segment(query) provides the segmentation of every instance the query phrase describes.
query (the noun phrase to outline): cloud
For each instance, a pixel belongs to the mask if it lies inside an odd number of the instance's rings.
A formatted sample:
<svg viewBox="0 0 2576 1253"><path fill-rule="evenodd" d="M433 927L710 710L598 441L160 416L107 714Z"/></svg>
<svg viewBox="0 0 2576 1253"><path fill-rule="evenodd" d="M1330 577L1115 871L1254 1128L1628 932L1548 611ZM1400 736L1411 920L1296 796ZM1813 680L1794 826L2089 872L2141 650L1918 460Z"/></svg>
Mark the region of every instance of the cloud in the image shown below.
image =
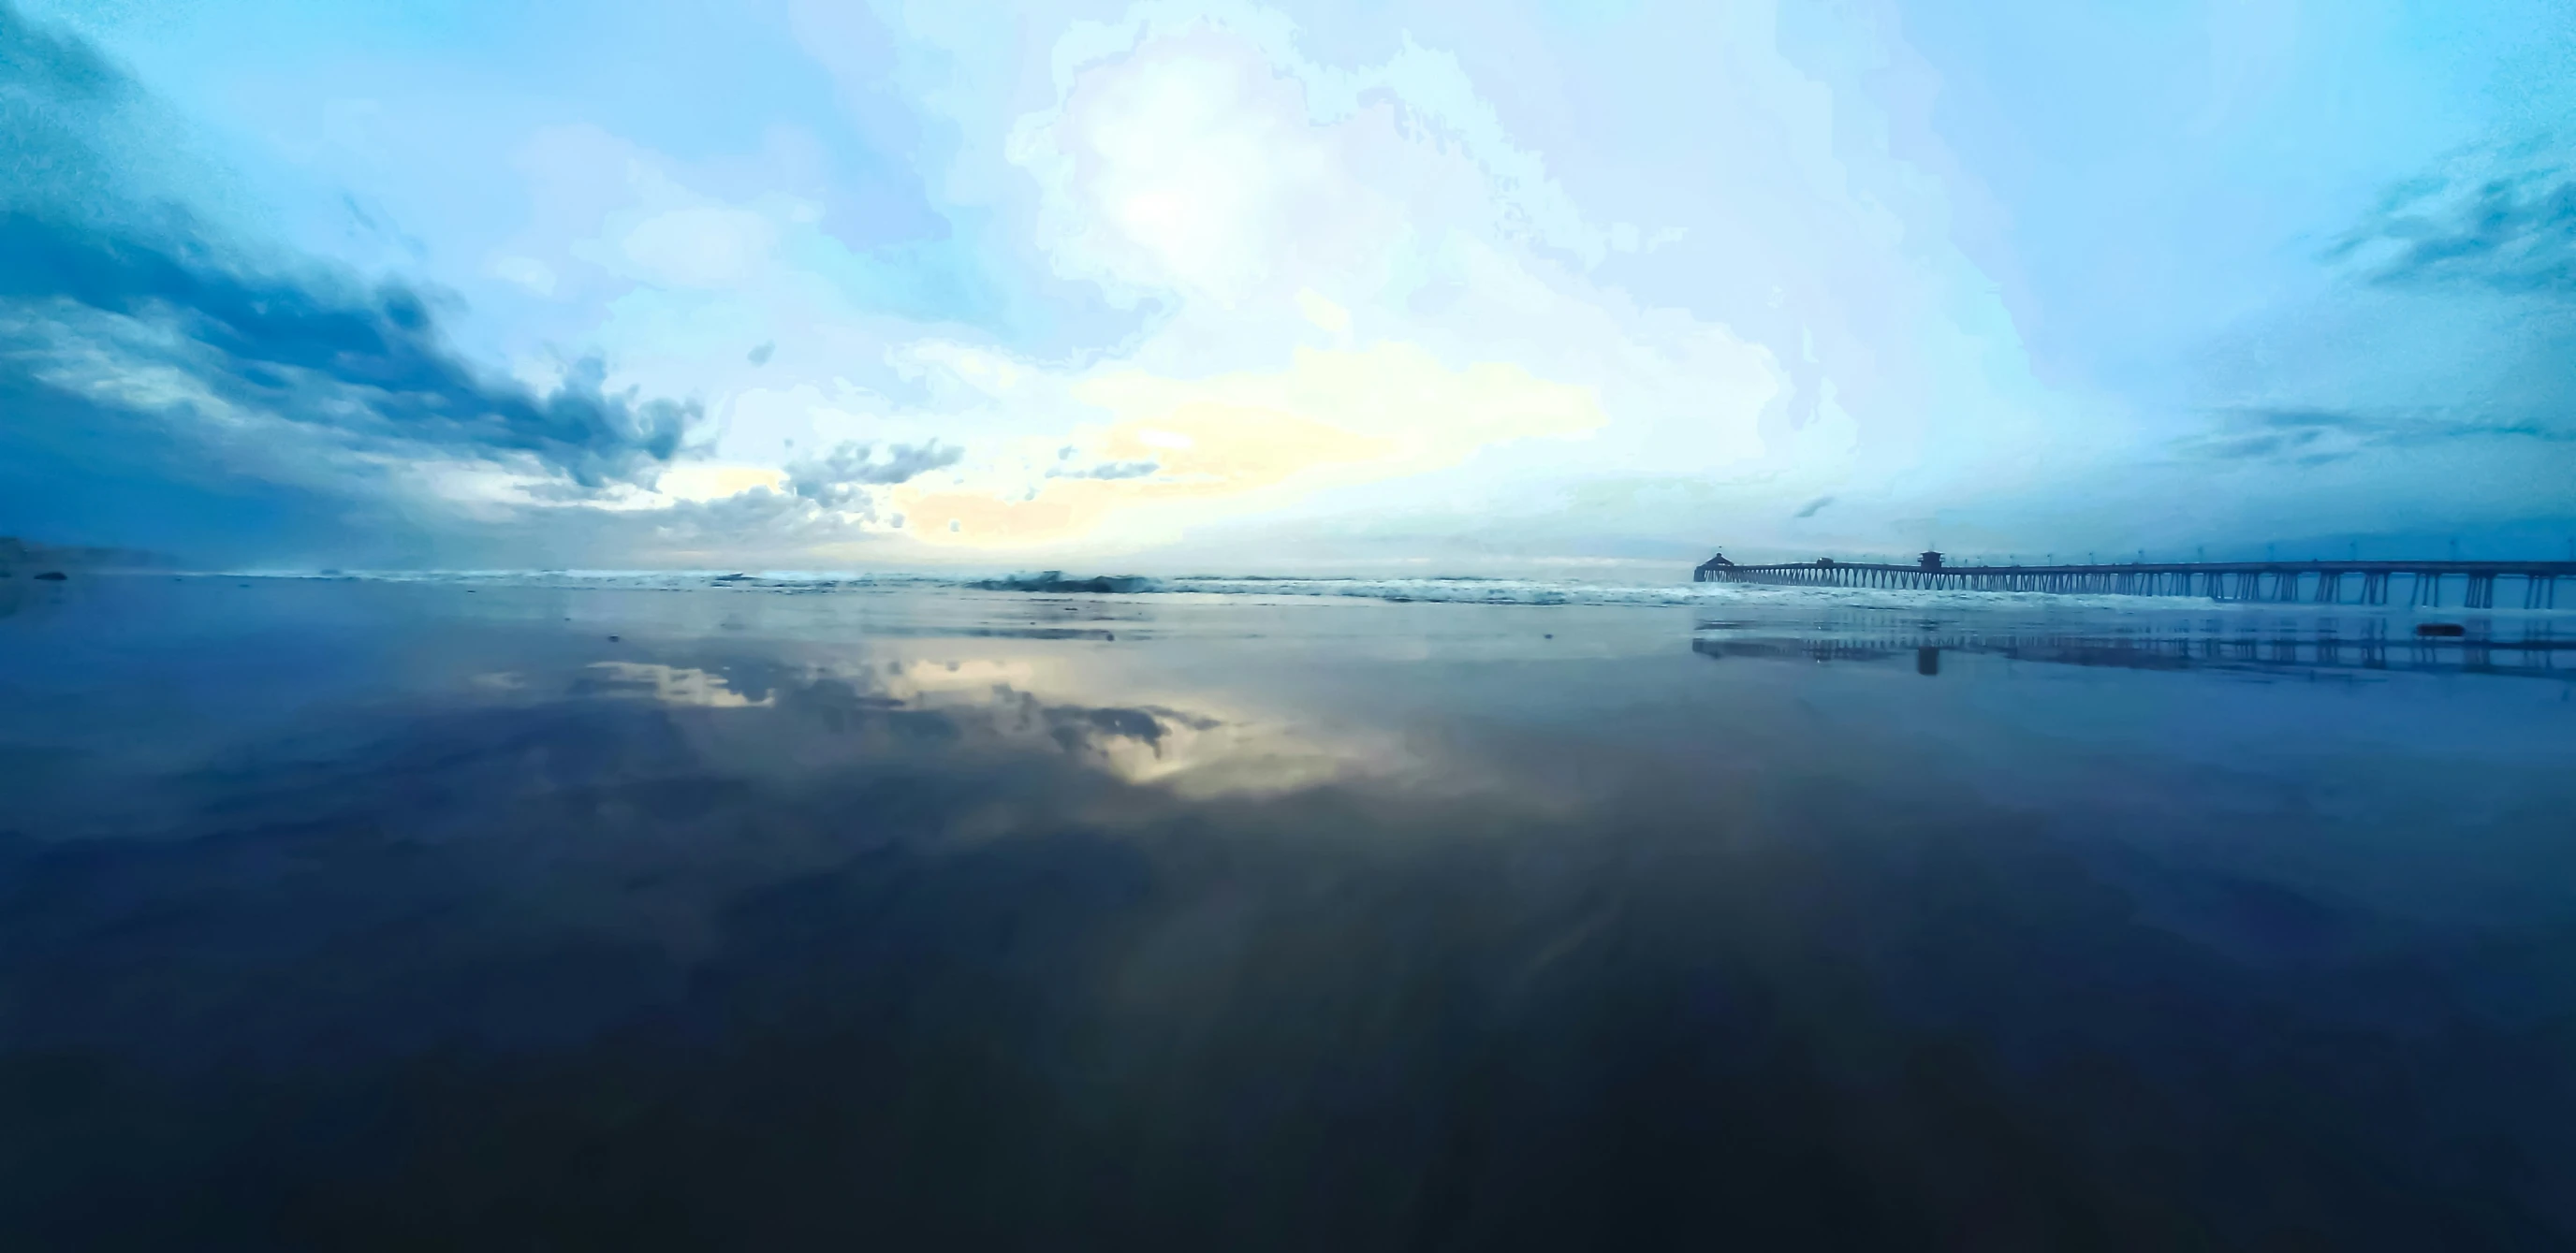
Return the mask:
<svg viewBox="0 0 2576 1253"><path fill-rule="evenodd" d="M476 369L449 348L425 297L396 283L366 291L337 276L248 274L214 259L216 246L205 240L153 241L16 212L0 212L0 308L8 311L12 369L41 360L51 376L102 385L161 370L235 409L337 430L366 442L426 444L487 459L534 461L588 486L642 479L671 458L700 412L696 405L605 391L605 366L594 358L573 363L560 386L546 394Z"/></svg>
<svg viewBox="0 0 2576 1253"><path fill-rule="evenodd" d="M1349 312L1324 293L1381 283L1406 250L1459 231L1564 250L1596 262L1607 250L1607 231L1586 222L1536 154L1515 145L1455 60L1410 43L1377 67L1342 72L1307 59L1285 15L1257 5L1146 5L1118 25L1074 22L1055 45L1056 101L1015 121L1006 154L1039 184L1038 237L1058 275L1096 280L1112 298L1129 303L1158 292L1227 309L1294 296L1303 318L1338 334L1349 326Z"/></svg>
<svg viewBox="0 0 2576 1253"><path fill-rule="evenodd" d="M898 287L956 285L913 244L854 253L823 231L840 194L794 160L688 163L596 126L550 128L517 149L537 206L524 230L472 239L472 280L496 288L497 339L523 343L570 329L613 346L624 376L665 395L738 384L746 361L775 382L707 397L721 430L690 409L613 393L600 362L577 365L559 392L481 377L438 334L458 316L441 295L262 256L224 232L164 220L103 222L90 209L152 199L104 192L28 209L29 217L181 280L174 295L130 273L89 302L42 291L45 382L181 433L291 426L299 442L266 458L247 440L235 469L330 496L365 494L444 527L446 513L407 508L400 487L471 504L477 537L561 536L550 562L594 544L603 556L667 557L628 537L773 519L780 552L803 540L804 506L884 526L905 515L926 545L1160 544L1211 522L1302 502L1333 512L1477 505L1484 485L1615 469L1646 447L1660 470L1681 475L1762 455L1757 419L1777 388L1768 354L1678 309L1639 309L1584 274L1612 248L1448 56L1407 44L1382 65L1345 71L1308 59L1268 9L1232 5L1233 17L1057 25L1055 100L979 89L969 142L1010 141L980 173L995 221L932 249L1050 309L1131 310L1032 341L958 301L905 298ZM781 362L771 331L793 326L802 348ZM772 490L758 509L737 500L761 471ZM316 341L299 356L273 342Z"/></svg>
<svg viewBox="0 0 2576 1253"><path fill-rule="evenodd" d="M895 491L891 500L916 516L954 520L959 526L920 537L930 542L973 546L1038 544L1092 538L1166 537L1181 527L1287 503L1326 488L1375 482L1452 467L1483 450L1539 438L1566 441L1587 436L1608 422L1592 389L1540 379L1516 365L1484 361L1454 369L1418 344L1383 342L1358 351L1297 349L1285 369L1176 378L1133 367L1096 370L1065 387L1069 397L1112 421L1083 430L1080 445L1122 473L1052 473ZM1070 459L1052 436L1027 452L1030 465Z"/></svg>
<svg viewBox="0 0 2576 1253"><path fill-rule="evenodd" d="M53 466L61 481L47 490L61 523L115 533L119 520L81 506L84 495L116 500L129 517L161 516L156 497L214 490L242 500L224 509L236 517L334 511L310 495L343 498L337 531L384 507L383 494L438 478L440 465L480 464L527 483L567 482L587 494L645 484L674 458L701 415L698 405L609 389L605 364L592 357L566 365L556 386L544 390L474 365L451 346L442 326L442 298L401 282L368 282L338 268L216 228L183 201L185 156L166 151L151 100L81 40L36 28L0 4L0 167L13 171L0 190L0 394L18 398L0 409L0 458Z"/></svg>
<svg viewBox="0 0 2576 1253"><path fill-rule="evenodd" d="M0 85L43 98L93 101L117 98L130 92L130 83L119 70L78 37L46 31L27 22L13 4L0 4L0 48L7 48L8 55L0 60Z"/></svg>
<svg viewBox="0 0 2576 1253"><path fill-rule="evenodd" d="M1813 499L1796 511L1792 518L1803 519L1811 517L1833 504L1835 497L1828 495Z"/></svg>
<svg viewBox="0 0 2576 1253"><path fill-rule="evenodd" d="M2405 182L2390 190L2368 216L2325 253L2327 261L2354 263L2374 282L2394 286L2470 285L2504 292L2576 295L2576 172L2538 157L2557 148L2534 144L2508 150L2473 153L2457 159L2449 169Z"/></svg>
<svg viewBox="0 0 2576 1253"><path fill-rule="evenodd" d="M788 482L793 495L831 507L857 512L872 512L869 487L900 485L931 471L955 465L965 456L962 447L942 444L935 439L919 446L896 444L888 446L886 460L876 460L874 444L844 441L823 457L808 459L789 467Z"/></svg>
<svg viewBox="0 0 2576 1253"><path fill-rule="evenodd" d="M2435 412L2370 413L2305 407L2220 409L2216 430L2180 441L2178 448L2188 457L2205 460L2258 461L2291 460L2308 466L2347 458L2365 450L2417 448L2463 440L2524 439L2548 443L2576 443L2576 429L2529 420L2466 418Z"/></svg>
<svg viewBox="0 0 2576 1253"><path fill-rule="evenodd" d="M1392 123L1359 127L1312 126L1304 86L1246 41L1215 31L1193 31L1150 40L1063 83L1058 109L1021 119L1010 153L1041 185L1039 236L1059 274L1096 281L1115 298L1130 302L1161 292L1229 309L1294 291L1309 274L1363 265L1407 229L1403 206L1383 191L1383 181L1354 177L1372 141L1392 137Z"/></svg>
<svg viewBox="0 0 2576 1253"><path fill-rule="evenodd" d="M1106 462L1081 470L1050 469L1046 476L1052 478L1081 478L1107 480L1141 478L1153 475L1161 468L1159 462L1148 460Z"/></svg>

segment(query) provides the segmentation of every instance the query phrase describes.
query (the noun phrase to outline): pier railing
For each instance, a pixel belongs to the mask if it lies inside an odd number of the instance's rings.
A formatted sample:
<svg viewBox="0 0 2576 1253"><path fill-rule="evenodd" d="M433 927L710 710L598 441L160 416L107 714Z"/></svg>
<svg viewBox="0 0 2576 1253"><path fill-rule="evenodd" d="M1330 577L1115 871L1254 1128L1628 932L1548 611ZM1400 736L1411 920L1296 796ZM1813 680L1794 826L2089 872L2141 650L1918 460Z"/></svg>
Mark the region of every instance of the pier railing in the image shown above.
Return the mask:
<svg viewBox="0 0 2576 1253"><path fill-rule="evenodd" d="M1827 559L1809 563L1745 565L1719 561L1697 567L1695 581L1892 589L2005 591L2185 597L2287 603L2384 605L2392 603L2392 585L2405 594L2397 603L2439 608L2445 603L2446 586L2458 586L2456 605L2469 609L2495 608L2499 580L2519 590L2523 609L2555 609L2560 579L2576 579L2576 561L2544 562L2448 561L2361 561L2136 563L2026 566L1843 563Z"/></svg>

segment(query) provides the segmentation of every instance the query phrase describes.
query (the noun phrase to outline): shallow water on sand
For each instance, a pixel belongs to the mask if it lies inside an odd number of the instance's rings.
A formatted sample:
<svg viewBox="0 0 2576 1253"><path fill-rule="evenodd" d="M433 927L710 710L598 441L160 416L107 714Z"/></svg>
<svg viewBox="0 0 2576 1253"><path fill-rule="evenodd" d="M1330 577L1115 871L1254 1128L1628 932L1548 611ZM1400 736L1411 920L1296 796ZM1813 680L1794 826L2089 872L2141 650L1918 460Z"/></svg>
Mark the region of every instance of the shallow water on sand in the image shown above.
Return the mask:
<svg viewBox="0 0 2576 1253"><path fill-rule="evenodd" d="M2544 615L2462 617L2460 637L2421 637L2408 616L1966 599L1896 606L1822 596L1557 604L1391 602L1346 596L1026 593L941 586L628 586L539 579L429 582L92 578L17 596L0 618L0 1247L1411 1247L2545 1248L2576 1241L2576 628Z"/></svg>

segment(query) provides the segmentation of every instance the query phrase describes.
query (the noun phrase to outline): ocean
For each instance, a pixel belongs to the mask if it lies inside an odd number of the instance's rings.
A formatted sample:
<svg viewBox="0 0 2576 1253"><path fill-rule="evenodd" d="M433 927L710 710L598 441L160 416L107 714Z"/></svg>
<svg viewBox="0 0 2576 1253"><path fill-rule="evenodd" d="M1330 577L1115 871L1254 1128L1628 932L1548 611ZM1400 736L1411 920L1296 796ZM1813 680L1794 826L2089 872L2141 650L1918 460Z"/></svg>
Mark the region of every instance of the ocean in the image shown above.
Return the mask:
<svg viewBox="0 0 2576 1253"><path fill-rule="evenodd" d="M0 589L0 1248L1956 1248L2539 1249L2576 1245L2576 614L1534 580L876 576L714 571L106 574Z"/></svg>

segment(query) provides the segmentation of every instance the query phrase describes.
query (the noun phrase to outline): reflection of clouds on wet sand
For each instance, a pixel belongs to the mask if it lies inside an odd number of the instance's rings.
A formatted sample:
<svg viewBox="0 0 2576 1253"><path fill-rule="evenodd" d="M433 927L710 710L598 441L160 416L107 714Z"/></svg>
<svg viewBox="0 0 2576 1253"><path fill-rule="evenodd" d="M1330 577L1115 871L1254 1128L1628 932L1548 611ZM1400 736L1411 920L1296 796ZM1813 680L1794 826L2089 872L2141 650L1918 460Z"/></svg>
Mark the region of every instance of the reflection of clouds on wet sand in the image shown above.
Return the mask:
<svg viewBox="0 0 2576 1253"><path fill-rule="evenodd" d="M585 680L576 687L609 694L628 694L645 697L667 704L703 706L716 708L767 706L775 699L767 696L755 700L731 689L723 676L699 669L658 664L608 661L592 663L588 668L602 673L604 677Z"/></svg>
<svg viewBox="0 0 2576 1253"><path fill-rule="evenodd" d="M1283 791L1348 775L1362 758L1356 746L1328 742L1312 728L1292 727L1275 715L1249 707L1239 692L1149 690L1072 657L1031 653L1006 657L894 659L828 677L876 685L874 691L907 707L982 715L991 734L1024 746L1053 745L1131 783L1156 782L1189 794Z"/></svg>
<svg viewBox="0 0 2576 1253"><path fill-rule="evenodd" d="M1242 692L1186 691L1170 681L1143 691L1130 675L1086 657L1044 651L1047 645L1000 655L957 655L955 639L858 646L814 657L705 659L701 665L632 661L593 661L576 672L563 689L570 697L645 700L671 709L764 709L790 720L822 723L844 740L851 734L919 735L929 725L960 748L1059 753L1126 783L1150 783L1187 795L1275 793L1394 768L1393 746L1357 743L1252 707ZM492 697L524 698L543 689L521 671L470 675L468 686ZM1010 643L978 639L973 646L1010 649Z"/></svg>
<svg viewBox="0 0 2576 1253"><path fill-rule="evenodd" d="M78 1176L31 1247L508 1247L538 1229L587 1248L704 1240L774 1247L1200 1247L1347 1247L1362 1226L1458 1247L1587 1247L1651 1202L1772 1224L1736 1244L1880 1248L1889 1211L1926 1230L1987 1230L2002 1205L2035 1247L2092 1247L2099 1230L2048 1224L2087 1205L2141 1216L2135 1247L2262 1243L2294 1222L2325 1247L2436 1247L2484 1213L2548 1216L2565 1173L2497 1176L2455 1150L2471 1139L2527 1162L2563 1162L2567 938L2568 719L2529 684L2456 684L2438 721L2397 686L2208 683L2190 671L1952 667L1711 664L1691 639L1760 642L1753 622L1577 608L1117 605L1116 636L1005 634L1037 605L940 593L742 609L744 597L298 587L254 599L233 585L151 584L166 610L111 619L76 598L32 655L0 653L0 1152L39 1187ZM2388 1111L2392 1073L2460 1130L2436 1139ZM2311 1201L2230 1221L2211 1179ZM233 621L220 655L195 641Z"/></svg>

